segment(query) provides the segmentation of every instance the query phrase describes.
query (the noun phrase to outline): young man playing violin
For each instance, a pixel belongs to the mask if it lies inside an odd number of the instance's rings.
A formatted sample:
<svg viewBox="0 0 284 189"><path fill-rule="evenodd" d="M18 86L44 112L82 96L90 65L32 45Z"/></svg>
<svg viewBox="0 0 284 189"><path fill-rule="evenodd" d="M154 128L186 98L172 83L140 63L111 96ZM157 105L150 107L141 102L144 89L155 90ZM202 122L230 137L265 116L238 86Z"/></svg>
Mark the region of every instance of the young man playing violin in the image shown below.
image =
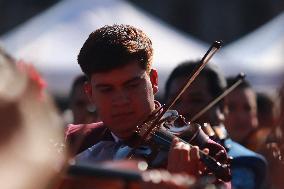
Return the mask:
<svg viewBox="0 0 284 189"><path fill-rule="evenodd" d="M152 66L153 52L152 43L148 37L140 30L128 25L114 25L103 27L91 33L81 49L78 58L78 62L82 70L89 79L86 83L84 89L90 100L97 108L98 114L102 122L85 125L70 125L67 130L66 139L72 144L76 143L76 139L83 135L83 139L79 149L72 149L81 154L77 156L77 161L88 161L99 162L107 160L122 159L127 156L116 158L120 149L119 145L129 145L125 142L132 137L137 127L141 125L160 105L154 98L158 90L158 73ZM204 169L200 162L199 146L190 146L174 138L170 150L166 153L162 153L163 157L159 164L155 158L156 163L156 167L162 167L174 172L185 172L199 178L201 169ZM228 157L222 146L208 139L207 144L213 148L205 149L206 152L211 151L219 155L223 153L223 157ZM146 147L145 153L149 152Z"/></svg>

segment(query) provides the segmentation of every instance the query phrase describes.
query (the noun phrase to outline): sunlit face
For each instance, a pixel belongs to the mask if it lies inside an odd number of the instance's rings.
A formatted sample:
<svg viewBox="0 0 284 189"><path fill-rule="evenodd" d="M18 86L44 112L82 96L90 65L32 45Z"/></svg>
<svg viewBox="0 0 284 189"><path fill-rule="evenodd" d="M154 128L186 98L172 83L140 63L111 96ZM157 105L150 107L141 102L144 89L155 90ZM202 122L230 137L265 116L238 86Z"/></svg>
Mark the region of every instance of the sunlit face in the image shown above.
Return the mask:
<svg viewBox="0 0 284 189"><path fill-rule="evenodd" d="M145 70L141 68L138 62L132 62L122 67L106 72L100 73L96 73L91 76L91 82L88 84L92 86L89 95L90 99L96 105L99 116L108 128L116 135L122 139L125 139L131 136L137 125L141 124L155 108L154 99L154 95L157 91L157 72L153 69L150 75Z"/></svg>
<svg viewBox="0 0 284 189"><path fill-rule="evenodd" d="M258 122L257 121L257 109L256 98L255 94L253 90L248 88L244 88L246 89L237 89L230 93L227 97L228 109L229 111L227 116L226 117L226 126L231 137L238 142L242 142L253 129L257 127Z"/></svg>
<svg viewBox="0 0 284 189"><path fill-rule="evenodd" d="M208 88L208 84L206 79L204 76L200 75L191 85L172 108L176 110L188 120L186 121L190 121L193 116L197 114L197 113L211 102L213 98L210 93ZM202 124L206 122L215 125L219 124L218 121L218 115L220 112L218 111L218 107L213 107L199 118L195 122ZM170 99L174 97L178 91L184 84L187 80L187 78L185 77L179 77L175 79L174 79L171 84L169 93Z"/></svg>

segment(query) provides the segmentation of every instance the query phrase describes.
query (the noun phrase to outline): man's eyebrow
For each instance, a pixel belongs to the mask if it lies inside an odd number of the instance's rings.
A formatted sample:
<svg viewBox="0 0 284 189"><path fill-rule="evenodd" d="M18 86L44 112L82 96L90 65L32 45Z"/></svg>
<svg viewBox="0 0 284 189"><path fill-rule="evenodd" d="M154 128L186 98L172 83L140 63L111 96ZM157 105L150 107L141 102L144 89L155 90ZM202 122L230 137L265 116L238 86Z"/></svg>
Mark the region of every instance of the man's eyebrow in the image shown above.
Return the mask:
<svg viewBox="0 0 284 189"><path fill-rule="evenodd" d="M142 78L142 76L137 76L133 78L124 82L123 85L127 85L137 81L140 81Z"/></svg>
<svg viewBox="0 0 284 189"><path fill-rule="evenodd" d="M135 82L141 80L143 78L143 74L139 76L136 76L124 82L122 85L125 85L123 86L133 83L131 82ZM107 83L106 84L102 83L97 83L99 84L95 84L94 87L97 88L101 88L112 87L112 85Z"/></svg>

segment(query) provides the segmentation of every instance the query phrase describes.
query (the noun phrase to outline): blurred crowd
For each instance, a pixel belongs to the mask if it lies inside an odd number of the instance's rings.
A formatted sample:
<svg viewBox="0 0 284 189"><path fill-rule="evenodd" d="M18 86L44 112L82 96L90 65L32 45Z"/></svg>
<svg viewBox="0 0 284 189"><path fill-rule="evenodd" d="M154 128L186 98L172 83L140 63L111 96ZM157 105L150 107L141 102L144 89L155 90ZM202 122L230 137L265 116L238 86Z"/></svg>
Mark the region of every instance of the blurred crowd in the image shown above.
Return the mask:
<svg viewBox="0 0 284 189"><path fill-rule="evenodd" d="M3 50L0 51L0 110L1 114L0 151L1 167L0 176L2 188L13 189L20 188L24 189L43 188L61 189L114 188L224 188L247 189L281 189L284 183L281 173L284 168L283 154L284 150L284 84L274 93L256 90L246 79L233 76L227 77L215 66L207 63L185 92L177 96L203 60L184 60L171 72L165 85L165 94L157 102L158 80L159 70L155 70L151 64L153 53L151 41L143 31L128 25L104 26L90 34L78 55L78 61L83 73L74 80L69 96L69 108L61 112L56 106L51 95L47 92L44 81L33 66L14 59ZM151 124L157 124L153 118L159 117L161 112L171 115L158 118L163 121L156 129L151 131L151 138L144 137L142 127L150 128ZM170 108L177 111L164 111L170 102L174 102ZM66 112L71 112L71 116L66 116ZM217 98L226 93L221 99ZM217 101L206 109L215 100ZM141 125L140 130L135 128Z"/></svg>

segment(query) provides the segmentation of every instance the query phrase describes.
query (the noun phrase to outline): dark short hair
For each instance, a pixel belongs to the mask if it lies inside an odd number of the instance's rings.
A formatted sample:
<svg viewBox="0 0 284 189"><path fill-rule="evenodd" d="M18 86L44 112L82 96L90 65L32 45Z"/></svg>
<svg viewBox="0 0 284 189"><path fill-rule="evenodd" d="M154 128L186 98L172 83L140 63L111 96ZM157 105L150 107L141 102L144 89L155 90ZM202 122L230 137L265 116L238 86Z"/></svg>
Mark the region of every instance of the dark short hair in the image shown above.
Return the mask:
<svg viewBox="0 0 284 189"><path fill-rule="evenodd" d="M226 81L224 76L217 67L209 64L208 63L200 73L200 76L204 76L206 78L208 85L208 90L213 98L215 98L221 94L222 94L226 87L227 86ZM173 80L180 77L188 77L199 63L201 61L199 60L195 61L187 61L183 62L176 67L171 73L166 83L165 90L165 99L166 101L169 97L169 93Z"/></svg>
<svg viewBox="0 0 284 189"><path fill-rule="evenodd" d="M152 42L143 31L132 26L128 25L115 25L109 26L107 25L91 33L81 49L78 58L78 62L82 70L86 75L90 77L94 73L109 71L116 68L120 67L134 60L138 61L143 69L150 71L152 62L153 51L152 46Z"/></svg>

